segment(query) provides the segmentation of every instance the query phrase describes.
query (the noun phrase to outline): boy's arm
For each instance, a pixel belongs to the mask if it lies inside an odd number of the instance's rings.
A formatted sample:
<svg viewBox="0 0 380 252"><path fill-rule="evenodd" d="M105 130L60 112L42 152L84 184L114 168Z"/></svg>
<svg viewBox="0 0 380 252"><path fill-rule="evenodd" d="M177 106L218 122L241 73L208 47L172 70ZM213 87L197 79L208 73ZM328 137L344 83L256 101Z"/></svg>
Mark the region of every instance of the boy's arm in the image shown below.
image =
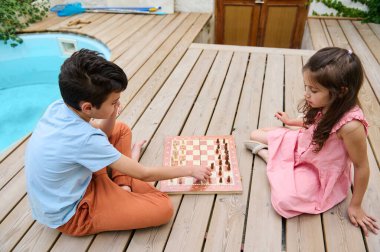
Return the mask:
<svg viewBox="0 0 380 252"><path fill-rule="evenodd" d="M142 165L136 161L123 155L119 159L110 165L111 168L117 170L134 178L149 182L150 181L166 180L167 179L186 176L191 176L195 178L200 180L204 180L208 179L211 174L211 169L208 167L190 167L186 166L170 167L146 167Z"/></svg>
<svg viewBox="0 0 380 252"><path fill-rule="evenodd" d="M354 186L352 198L348 209L348 213L350 220L355 226L360 225L367 236L368 234L368 229L374 233L377 233L378 226L375 224L376 220L365 213L361 206L364 195L367 188L370 173L367 152L366 134L364 127L361 122L355 120L346 124L338 131L338 135L342 138L349 156L354 166Z"/></svg>
<svg viewBox="0 0 380 252"><path fill-rule="evenodd" d="M92 120L91 119L90 123L93 127L101 129L107 136L108 137L110 137L113 131L114 126L116 121L116 118L119 112L120 104L120 102L118 102L115 106L114 110L110 118L104 119L97 119L96 121Z"/></svg>

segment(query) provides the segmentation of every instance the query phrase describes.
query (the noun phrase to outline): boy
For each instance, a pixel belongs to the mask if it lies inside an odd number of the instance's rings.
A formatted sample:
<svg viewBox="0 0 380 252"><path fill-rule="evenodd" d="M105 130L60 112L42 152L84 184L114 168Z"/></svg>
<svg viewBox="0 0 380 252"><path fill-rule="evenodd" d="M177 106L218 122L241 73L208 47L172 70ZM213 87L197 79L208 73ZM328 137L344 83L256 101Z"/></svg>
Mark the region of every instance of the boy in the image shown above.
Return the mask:
<svg viewBox="0 0 380 252"><path fill-rule="evenodd" d="M59 77L59 85L62 99L50 105L36 127L28 144L25 161L28 194L34 218L41 223L69 235L79 236L111 230L126 230L160 225L168 222L172 215L172 207L168 196L143 181L153 181L184 176L192 176L198 179L208 179L211 173L207 167L145 167L137 162L143 142L138 143L131 149L132 131L124 124L115 122L119 107L120 93L127 88L127 77L121 68L99 56L96 52L83 49L74 54L63 63ZM111 169L111 179L107 174L106 166ZM92 119L101 119L96 124Z"/></svg>

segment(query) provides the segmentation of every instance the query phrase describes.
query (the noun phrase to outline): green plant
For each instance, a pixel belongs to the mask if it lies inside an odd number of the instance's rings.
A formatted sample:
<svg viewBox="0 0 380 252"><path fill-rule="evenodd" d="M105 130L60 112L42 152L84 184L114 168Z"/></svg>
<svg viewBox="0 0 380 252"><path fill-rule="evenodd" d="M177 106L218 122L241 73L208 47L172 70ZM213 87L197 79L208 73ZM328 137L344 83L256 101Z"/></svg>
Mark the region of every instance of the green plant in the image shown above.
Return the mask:
<svg viewBox="0 0 380 252"><path fill-rule="evenodd" d="M368 11L365 11L355 8L348 7L344 5L338 0L316 0L317 2L321 2L326 6L330 8L335 9L337 12L336 16L345 17L356 17L363 18L363 22L367 22L380 23L380 0L352 0L352 2L359 2L368 7ZM322 16L335 16L331 13L329 14L327 13L321 14L313 11L313 15Z"/></svg>
<svg viewBox="0 0 380 252"><path fill-rule="evenodd" d="M17 35L17 32L29 26L29 25L42 19L45 17L48 11L48 0L38 0L40 1L32 0L1 0L0 9L0 40L3 40L6 45L9 41L12 47L14 47L21 43L22 43L22 39Z"/></svg>

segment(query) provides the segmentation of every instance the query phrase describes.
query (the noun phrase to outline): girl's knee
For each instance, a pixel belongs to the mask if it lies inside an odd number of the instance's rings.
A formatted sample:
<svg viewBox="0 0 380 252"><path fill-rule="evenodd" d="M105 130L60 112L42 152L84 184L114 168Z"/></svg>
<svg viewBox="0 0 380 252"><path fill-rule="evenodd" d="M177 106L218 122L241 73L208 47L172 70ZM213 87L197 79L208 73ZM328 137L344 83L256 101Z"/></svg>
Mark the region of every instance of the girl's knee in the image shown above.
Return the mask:
<svg viewBox="0 0 380 252"><path fill-rule="evenodd" d="M259 141L260 138L261 140L260 136L262 135L262 131L259 129L252 131L250 135L250 139L255 141Z"/></svg>

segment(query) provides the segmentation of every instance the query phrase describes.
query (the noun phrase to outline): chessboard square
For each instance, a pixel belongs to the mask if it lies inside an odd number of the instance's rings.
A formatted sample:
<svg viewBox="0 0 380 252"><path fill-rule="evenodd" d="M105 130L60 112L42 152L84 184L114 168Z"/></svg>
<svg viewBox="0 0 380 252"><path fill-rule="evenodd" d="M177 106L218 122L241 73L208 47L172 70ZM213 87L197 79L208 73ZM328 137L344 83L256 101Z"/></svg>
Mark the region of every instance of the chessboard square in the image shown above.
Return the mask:
<svg viewBox="0 0 380 252"><path fill-rule="evenodd" d="M194 180L193 179L192 177L185 177L185 183L184 184L188 185L192 185Z"/></svg>
<svg viewBox="0 0 380 252"><path fill-rule="evenodd" d="M211 161L215 161L215 159L216 161L215 156L208 155L207 158L207 160Z"/></svg>
<svg viewBox="0 0 380 252"><path fill-rule="evenodd" d="M200 140L199 143L201 146L206 145L207 145L207 140Z"/></svg>
<svg viewBox="0 0 380 252"><path fill-rule="evenodd" d="M184 143L186 143L186 145L193 145L193 141L192 140L188 140Z"/></svg>
<svg viewBox="0 0 380 252"><path fill-rule="evenodd" d="M201 160L201 156L199 155L193 155L193 160Z"/></svg>
<svg viewBox="0 0 380 252"><path fill-rule="evenodd" d="M200 155L200 150L193 150L193 155Z"/></svg>
<svg viewBox="0 0 380 252"><path fill-rule="evenodd" d="M207 146L205 145L200 145L200 150L207 150Z"/></svg>
<svg viewBox="0 0 380 252"><path fill-rule="evenodd" d="M207 148L207 150L213 150L213 152L216 148L214 146L210 145L208 145Z"/></svg>
<svg viewBox="0 0 380 252"><path fill-rule="evenodd" d="M193 155L193 150L186 150L186 155Z"/></svg>
<svg viewBox="0 0 380 252"><path fill-rule="evenodd" d="M201 162L201 166L208 166L208 161L206 160L202 160Z"/></svg>
<svg viewBox="0 0 380 252"><path fill-rule="evenodd" d="M200 146L198 145L193 145L193 150L200 150Z"/></svg>
<svg viewBox="0 0 380 252"><path fill-rule="evenodd" d="M187 160L186 162L186 166L193 166L194 164L193 165L193 160Z"/></svg>
<svg viewBox="0 0 380 252"><path fill-rule="evenodd" d="M193 147L195 146L191 145L187 145L186 148L188 150L193 150Z"/></svg>
<svg viewBox="0 0 380 252"><path fill-rule="evenodd" d="M209 153L205 150L201 150L200 152L200 156L201 154L203 156L208 154Z"/></svg>

